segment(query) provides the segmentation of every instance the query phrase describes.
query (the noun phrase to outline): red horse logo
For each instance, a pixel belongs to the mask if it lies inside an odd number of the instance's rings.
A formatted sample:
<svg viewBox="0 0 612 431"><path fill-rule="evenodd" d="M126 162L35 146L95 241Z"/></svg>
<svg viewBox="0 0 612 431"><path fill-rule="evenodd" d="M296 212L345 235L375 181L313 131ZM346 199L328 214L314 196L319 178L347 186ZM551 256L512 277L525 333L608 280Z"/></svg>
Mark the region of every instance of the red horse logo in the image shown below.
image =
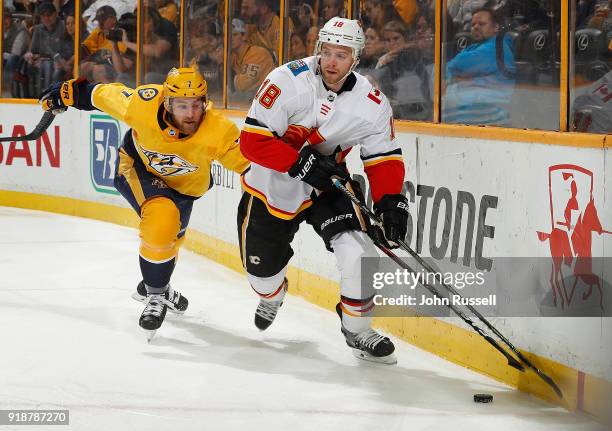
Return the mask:
<svg viewBox="0 0 612 431"><path fill-rule="evenodd" d="M578 282L580 279L589 287L582 295L583 300L588 300L592 293L594 286L599 290L599 305L603 311L603 298L602 283L599 277L592 271L592 233L603 234L612 234L612 232L602 229L593 197L593 175L591 171L576 165L564 164L549 166L549 188L551 227L551 233L536 232L540 241L549 241L550 252L552 257L552 266L550 280L555 307L560 299L561 309L571 305ZM564 281L563 266L572 267L573 271L574 281L569 293Z"/></svg>

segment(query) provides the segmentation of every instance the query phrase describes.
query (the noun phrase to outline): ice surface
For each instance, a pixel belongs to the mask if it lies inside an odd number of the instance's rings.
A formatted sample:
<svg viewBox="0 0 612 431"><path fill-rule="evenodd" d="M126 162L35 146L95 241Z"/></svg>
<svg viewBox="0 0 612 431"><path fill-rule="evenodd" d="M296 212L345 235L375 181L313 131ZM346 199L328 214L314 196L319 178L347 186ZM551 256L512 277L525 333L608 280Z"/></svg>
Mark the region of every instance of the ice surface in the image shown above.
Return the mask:
<svg viewBox="0 0 612 431"><path fill-rule="evenodd" d="M190 306L184 317L170 314L150 345L137 322L143 306L129 297L140 279L137 254L138 236L135 230L85 219L0 207L0 409L70 409L70 426L50 429L87 430L292 430L453 430L589 430L601 428L584 415L567 412L401 342L396 342L397 366L371 364L355 359L345 344L335 315L294 296L288 296L274 324L263 334L254 327L253 314L258 301L242 275L183 249L172 283L189 298ZM495 395L493 404L474 404L473 393L486 392ZM0 426L0 431L41 428Z"/></svg>

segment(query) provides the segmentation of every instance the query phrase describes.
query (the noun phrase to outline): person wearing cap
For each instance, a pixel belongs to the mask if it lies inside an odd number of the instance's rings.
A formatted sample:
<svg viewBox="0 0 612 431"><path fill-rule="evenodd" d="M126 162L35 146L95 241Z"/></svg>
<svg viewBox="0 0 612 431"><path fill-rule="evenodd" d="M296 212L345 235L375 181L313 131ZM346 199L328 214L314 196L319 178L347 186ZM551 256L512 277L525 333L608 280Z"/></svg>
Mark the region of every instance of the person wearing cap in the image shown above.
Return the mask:
<svg viewBox="0 0 612 431"><path fill-rule="evenodd" d="M24 55L24 60L34 68L28 72L29 79L33 81L34 94L39 94L41 89L45 88L52 83L54 67L52 58L60 51L64 36L65 28L63 21L59 19L57 10L51 2L44 2L37 5L36 12L40 17L41 23L33 27L32 38L29 49Z"/></svg>
<svg viewBox="0 0 612 431"><path fill-rule="evenodd" d="M246 29L243 21L234 17L232 20L231 57L231 66L234 74L233 83L239 99L244 100L250 100L262 82L264 78L275 66L272 56L268 50L262 47L253 45L248 42L246 35Z"/></svg>
<svg viewBox="0 0 612 431"><path fill-rule="evenodd" d="M50 2L43 2L38 5L36 12L40 17L41 23L34 26L32 35L32 39L29 51L25 53L24 58L31 64L36 66L40 65L39 59L44 58L51 59L60 49L65 29L63 21L59 20L58 14L54 5Z"/></svg>
<svg viewBox="0 0 612 431"><path fill-rule="evenodd" d="M95 16L98 9L105 5L111 6L115 10L117 18L120 18L129 13L135 13L138 5L138 0L96 0L91 3L88 6L81 14L82 18L85 23L85 28L87 33L91 33L98 25L97 21L95 21Z"/></svg>
<svg viewBox="0 0 612 431"><path fill-rule="evenodd" d="M213 186L210 170L214 159L230 170L240 173L247 168L249 163L241 154L238 142L240 132L234 123L215 110L208 100L208 84L195 66L171 69L162 85L152 84L131 88L119 83L105 84L91 83L84 79L75 79L56 84L47 89L41 98L43 109L57 112L71 107L81 110L99 110L126 124L130 127L119 150L118 162L115 166L114 185L133 208L140 218L139 230L140 238L139 260L142 279L132 297L146 303L138 324L147 331L155 331L161 326L167 310L181 314L187 309L188 301L178 290L170 287L170 281L191 215L193 204Z"/></svg>
<svg viewBox="0 0 612 431"><path fill-rule="evenodd" d="M112 41L107 38L109 32L117 27L117 15L115 9L111 6L106 5L99 8L96 13L94 20L98 23L98 27L94 29L82 43L82 58L86 59L102 49L105 49L111 52L113 42L117 43L120 52L124 53L127 48L123 42L119 41Z"/></svg>
<svg viewBox="0 0 612 431"><path fill-rule="evenodd" d="M394 133L392 109L386 96L355 70L365 44L365 36L359 21L333 17L319 32L314 55L279 66L267 75L251 104L242 130L240 142L241 151L251 162L251 168L242 175L243 196L239 205L237 224L242 261L249 283L260 299L254 315L254 326L263 331L271 326L285 298L289 283L286 277L293 251L291 244L302 222L310 224L336 259L340 280L339 304L335 307L341 322L340 329L348 346L359 359L388 364L396 363L393 341L370 328L375 295L371 283L361 283L361 263L364 258L379 257L374 244L387 249L397 247L406 237L408 221L408 200L402 193L405 174L402 152ZM351 180L344 160L350 151L357 152L363 163L376 213L383 226L373 226L368 219L335 185L342 184L363 202L364 197L357 182Z"/></svg>

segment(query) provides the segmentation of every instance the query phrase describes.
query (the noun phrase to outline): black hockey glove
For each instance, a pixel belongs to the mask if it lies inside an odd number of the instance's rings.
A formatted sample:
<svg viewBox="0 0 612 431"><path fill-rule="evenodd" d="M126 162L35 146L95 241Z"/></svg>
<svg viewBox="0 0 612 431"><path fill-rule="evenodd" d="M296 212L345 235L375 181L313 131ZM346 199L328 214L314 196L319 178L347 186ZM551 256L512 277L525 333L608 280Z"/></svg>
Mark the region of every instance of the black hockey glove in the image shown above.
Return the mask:
<svg viewBox="0 0 612 431"><path fill-rule="evenodd" d="M314 188L323 191L331 191L334 187L330 178L335 175L345 181L348 177L348 172L341 166L330 156L326 156L314 150L310 146L306 146L300 151L298 159L292 167L288 170L288 174L295 179L306 182Z"/></svg>
<svg viewBox="0 0 612 431"><path fill-rule="evenodd" d="M85 78L80 78L61 82L54 83L43 91L39 101L45 111L51 110L56 114L64 111L69 107L75 107L76 109L91 110L95 109L91 104L91 89L94 87Z"/></svg>
<svg viewBox="0 0 612 431"><path fill-rule="evenodd" d="M404 241L407 232L408 214L408 201L406 197L400 194L395 194L391 195L384 195L380 201L374 205L375 212L383 221L384 239L383 244L391 248L395 248L399 247L398 240ZM376 240L382 241L380 229L375 229L374 235Z"/></svg>

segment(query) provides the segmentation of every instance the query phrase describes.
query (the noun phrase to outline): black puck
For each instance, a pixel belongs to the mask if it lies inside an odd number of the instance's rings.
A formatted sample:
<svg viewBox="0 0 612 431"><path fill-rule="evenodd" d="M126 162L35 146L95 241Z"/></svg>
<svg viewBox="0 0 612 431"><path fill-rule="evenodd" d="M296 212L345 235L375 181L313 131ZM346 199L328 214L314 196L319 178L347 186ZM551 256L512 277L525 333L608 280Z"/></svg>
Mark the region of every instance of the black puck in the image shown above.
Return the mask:
<svg viewBox="0 0 612 431"><path fill-rule="evenodd" d="M490 394L475 394L473 398L475 403L491 403L493 400L493 396Z"/></svg>

